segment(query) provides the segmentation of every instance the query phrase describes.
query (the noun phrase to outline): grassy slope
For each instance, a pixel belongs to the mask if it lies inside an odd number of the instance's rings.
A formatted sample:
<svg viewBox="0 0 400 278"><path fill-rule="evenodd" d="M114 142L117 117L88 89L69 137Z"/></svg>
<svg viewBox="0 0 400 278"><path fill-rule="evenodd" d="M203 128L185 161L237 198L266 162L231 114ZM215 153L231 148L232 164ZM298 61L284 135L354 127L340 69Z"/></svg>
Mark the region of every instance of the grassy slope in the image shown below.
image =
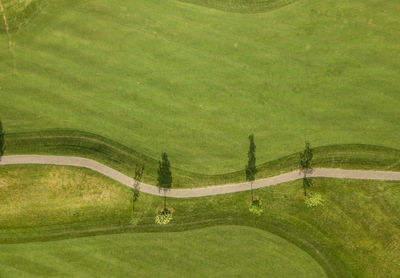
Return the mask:
<svg viewBox="0 0 400 278"><path fill-rule="evenodd" d="M398 147L399 59L399 6L390 1L300 1L270 13L248 14L228 13L175 1L118 1L114 0L84 1L61 1L54 2L25 28L13 36L17 68L13 75L11 58L8 54L6 41L1 41L0 54L4 59L0 66L0 111L6 127L10 132L56 128L75 128L103 135L153 158L158 158L161 151L167 151L177 167L191 171L213 174L233 171L243 167L243 155L247 150L247 135L255 132L259 161L268 161L300 150L305 139L309 139L314 146L341 143L362 143Z"/></svg>
<svg viewBox="0 0 400 278"><path fill-rule="evenodd" d="M321 278L326 276L322 268L306 253L292 244L273 234L252 228L235 226L219 226L178 233L142 233L98 236L40 243L33 243L1 246L0 255L0 275L8 277L37 277L138 277L267 277L310 277Z"/></svg>
<svg viewBox="0 0 400 278"><path fill-rule="evenodd" d="M212 8L218 9L224 11L228 11L242 13L250 13L265 12L270 11L274 9L280 8L293 3L298 0L178 0L180 1Z"/></svg>
<svg viewBox="0 0 400 278"><path fill-rule="evenodd" d="M327 272L332 277L395 277L399 272L400 249L398 245L400 230L400 188L397 182L375 182L325 179L316 179L313 191L321 193L324 199L324 206L311 209L304 205L300 181L255 191L256 195L264 201L264 214L260 217L253 216L247 211L250 194L246 192L235 194L188 200L170 199L167 203L175 209L173 222L165 227L154 225L154 215L158 208L162 207L162 199L142 194L135 208L135 216L140 218L139 226L129 225L131 215L130 190L92 172L75 168L48 166L8 166L0 168L0 195L3 199L0 203L0 242L5 243L57 239L67 239L71 237L127 231L141 232L180 231L220 224L230 224L252 226L280 235L309 253ZM55 243L43 243L43 246L59 246ZM88 239L88 248L96 239ZM21 253L28 249L21 244ZM66 242L85 242L85 238L80 240ZM98 241L107 241L107 237ZM42 242L32 246L41 246ZM32 251L31 255L40 251Z"/></svg>

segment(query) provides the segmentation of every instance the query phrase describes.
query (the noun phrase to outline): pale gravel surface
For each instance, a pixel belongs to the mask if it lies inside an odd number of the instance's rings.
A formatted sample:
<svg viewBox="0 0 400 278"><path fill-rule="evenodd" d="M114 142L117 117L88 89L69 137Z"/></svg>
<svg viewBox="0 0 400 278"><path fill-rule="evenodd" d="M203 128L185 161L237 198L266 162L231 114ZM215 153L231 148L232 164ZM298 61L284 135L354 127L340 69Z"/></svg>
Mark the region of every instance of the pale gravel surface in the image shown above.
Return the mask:
<svg viewBox="0 0 400 278"><path fill-rule="evenodd" d="M25 164L37 164L56 165L82 167L90 169L106 176L127 186L134 187L135 180L113 169L93 160L79 157L61 156L31 155L11 155L9 156L3 156L0 162L0 165ZM351 170L324 168L317 168L306 175L309 177L341 178L352 179L377 180L383 180L400 181L400 172L382 171L356 170ZM250 190L250 185L247 181L242 183L220 185L200 188L186 189L171 189L166 192L166 197L181 198L191 198L225 194L243 191ZM256 180L253 184L253 189L261 188L297 180L303 178L303 173L298 170L272 177ZM140 191L149 194L159 196L164 196L164 192L155 186L143 183L140 183Z"/></svg>

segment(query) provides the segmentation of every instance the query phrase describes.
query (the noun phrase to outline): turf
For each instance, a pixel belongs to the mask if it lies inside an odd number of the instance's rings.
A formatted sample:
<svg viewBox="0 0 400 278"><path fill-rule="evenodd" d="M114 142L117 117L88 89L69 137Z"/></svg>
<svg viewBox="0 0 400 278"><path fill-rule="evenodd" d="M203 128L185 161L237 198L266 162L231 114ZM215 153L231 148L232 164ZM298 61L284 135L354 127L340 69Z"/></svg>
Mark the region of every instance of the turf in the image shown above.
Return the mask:
<svg viewBox="0 0 400 278"><path fill-rule="evenodd" d="M294 182L255 191L255 196L263 201L263 213L259 218L249 212L250 193L246 192L196 199L167 199L167 205L174 210L172 222L164 227L153 224L156 211L162 207L162 198L141 194L135 206L134 218L138 220L138 225L131 225L132 211L131 194L129 189L95 173L77 168L50 166L33 166L8 166L0 167L0 195L2 199L0 206L0 234L1 250L8 250L0 256L11 264L17 264L18 257L27 255L27 264L17 266L39 271L48 269L48 264L36 257L38 264L29 264L29 260L41 251L45 257L64 253L56 246L80 244L92 249L94 258L85 270L96 268L104 254L105 242L115 242L121 239L119 244L122 248L128 244L140 244L127 240L136 236L132 232L154 232L151 235L139 234L144 237L163 238L164 236L155 232L182 231L218 225L232 225L249 226L276 234L307 252L322 267L329 277L364 277L383 278L397 277L399 270L400 249L398 245L400 230L400 182L390 182L330 179L314 179L314 184L310 192L322 194L323 205L315 208L305 206L301 182ZM79 264L80 253L73 248L70 254L73 267ZM94 248L97 237L88 238L84 236L123 233L123 234L99 238L100 249ZM18 251L7 259L7 252L15 247ZM231 248L245 248L238 243L232 243ZM56 239L66 239L62 243L47 242ZM59 271L64 271L68 265L62 264ZM179 237L180 234L172 235L168 234L164 237ZM157 251L166 250L161 248L152 252L162 257ZM114 263L110 265L111 270L118 268ZM201 249L204 241L196 241ZM242 229L228 228L235 233ZM44 254L45 250L39 251L43 246L50 253ZM241 230L245 234L253 232L250 230ZM221 233L222 237L231 238L225 233ZM33 241L37 243L30 245L24 245ZM199 234L210 230L199 230ZM174 253L171 257L182 255ZM6 243L21 243L19 245ZM2 269L11 271L8 267ZM183 252L191 251L179 249ZM83 237L71 240L75 237Z"/></svg>
<svg viewBox="0 0 400 278"><path fill-rule="evenodd" d="M273 234L253 228L234 226L219 226L178 233L140 233L89 237L42 243L33 243L3 246L0 252L0 275L7 277L73 277L184 277L291 277L313 277L318 278L327 277L321 267L306 253L294 245Z"/></svg>
<svg viewBox="0 0 400 278"><path fill-rule="evenodd" d="M303 0L269 12L252 14L226 12L172 0L126 1L107 0L71 1L53 1L25 26L10 35L15 45L13 56L9 52L5 34L0 37L0 54L3 60L0 66L0 115L8 132L33 131L54 128L72 128L98 134L111 139L154 159L158 159L162 151L167 151L174 166L191 172L215 174L243 169L248 145L247 135L255 133L259 162L271 161L301 150L305 140L310 140L313 146L352 143L359 143L399 148L399 53L396 49L400 42L399 6L390 0L376 1L325 1Z"/></svg>

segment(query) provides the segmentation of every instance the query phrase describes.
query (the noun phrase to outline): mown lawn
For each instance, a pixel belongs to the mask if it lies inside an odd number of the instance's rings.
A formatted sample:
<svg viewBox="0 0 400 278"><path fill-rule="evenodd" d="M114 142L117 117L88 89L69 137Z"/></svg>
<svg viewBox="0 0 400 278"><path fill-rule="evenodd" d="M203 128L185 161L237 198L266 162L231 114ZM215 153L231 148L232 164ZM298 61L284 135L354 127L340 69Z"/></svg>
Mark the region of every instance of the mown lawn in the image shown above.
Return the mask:
<svg viewBox="0 0 400 278"><path fill-rule="evenodd" d="M176 233L132 233L86 237L66 240L1 246L0 253L0 275L7 277L153 277L294 277L313 277L318 278L327 277L322 268L306 253L294 245L279 237L268 232L252 228L239 226L217 226Z"/></svg>
<svg viewBox="0 0 400 278"><path fill-rule="evenodd" d="M154 224L155 213L162 207L162 198L141 194L135 206L134 217L139 223L131 226L132 206L130 190L95 173L77 168L50 166L8 166L0 167L0 227L1 261L5 266L0 269L18 275L18 270L29 269L34 273L64 273L73 268L81 271L82 275L96 271L96 266L105 273L116 270L124 253L135 262L136 269L145 271L158 258L169 257L173 266L176 260L193 258L190 253L202 263L220 263L235 267L235 256L223 255L217 250L210 250L209 257L201 257L202 249L217 245L230 254L241 251L261 255L255 260L269 258L268 253L281 251L267 243L260 243L256 237L273 238L269 233L241 227L222 227L183 233L164 234L159 232L175 232L220 225L248 226L264 230L287 240L309 254L324 270L329 277L397 277L400 270L400 237L400 182L388 182L330 179L315 179L310 192L321 194L324 201L320 207L310 208L305 205L301 181L276 186L255 191L255 196L263 201L263 213L259 218L248 211L250 192L194 199L167 199L167 205L174 210L172 222L164 227ZM237 265L234 271L254 271L254 276L261 275L256 264L252 264L246 257L246 263ZM135 246L139 249L151 250L145 261L138 261L135 250L129 250L128 246ZM187 268L180 264L176 273L184 275L200 266L193 263ZM52 268L45 260L57 262L68 256L68 261ZM220 234L213 243L200 240L214 234ZM111 260L108 271L100 262ZM25 264L17 263L20 256L27 258ZM267 263L263 271L273 271ZM167 253L170 247L180 252ZM285 256L295 256L295 252L287 252ZM195 270L202 277L208 273ZM116 249L109 249L113 244L117 245ZM287 265L285 271L293 271ZM229 242L236 237L237 243ZM100 234L104 235L100 237L89 237ZM82 246L82 251L73 246ZM249 239L255 244L247 244ZM129 265L129 260L121 265ZM179 238L187 239L180 243ZM164 260L160 269L166 265ZM159 243L158 250L154 241ZM301 262L293 259L295 264Z"/></svg>
<svg viewBox="0 0 400 278"><path fill-rule="evenodd" d="M243 169L249 133L255 134L259 162L266 162L301 150L305 140L310 140L313 146L350 143L360 143L398 148L400 91L399 80L400 6L389 0L320 1L310 0L299 1L264 13L233 13L172 0L129 1L125 0L98 0L80 1L54 0L17 32L10 34L14 47L14 56L9 53L6 35L2 34L0 41L0 116L8 132L31 131L53 128L71 128L95 133L114 140L156 160L162 151L168 152L176 167L198 173L217 174Z"/></svg>

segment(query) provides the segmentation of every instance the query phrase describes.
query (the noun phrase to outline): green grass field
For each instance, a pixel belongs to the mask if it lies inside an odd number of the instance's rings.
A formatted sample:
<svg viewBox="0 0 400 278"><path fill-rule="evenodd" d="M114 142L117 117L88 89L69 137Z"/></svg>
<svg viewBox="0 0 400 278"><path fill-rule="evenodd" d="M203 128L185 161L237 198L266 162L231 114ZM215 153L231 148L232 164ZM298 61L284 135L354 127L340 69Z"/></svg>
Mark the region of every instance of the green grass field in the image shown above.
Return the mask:
<svg viewBox="0 0 400 278"><path fill-rule="evenodd" d="M321 267L306 253L294 245L279 237L268 232L252 228L237 226L218 226L177 233L134 233L89 237L40 243L31 243L1 246L0 255L0 275L7 277L131 277L250 277L311 277L320 278L327 277Z"/></svg>
<svg viewBox="0 0 400 278"><path fill-rule="evenodd" d="M82 156L95 159L132 176L136 164L145 165L144 181L155 184L159 156L162 151L168 152L173 167L174 187L192 187L243 181L249 134L254 132L257 146L258 179L298 168L298 153L307 139L315 147L313 167L335 167L359 169L400 170L399 122L400 92L400 5L390 0L317 1L313 0L91 0L0 0L5 11L0 17L0 117L6 129L7 154L53 154ZM262 200L264 212L259 218L248 211L250 192L195 199L168 199L168 206L174 210L172 223L161 227L154 223L155 214L162 206L162 199L142 193L133 211L130 189L88 170L69 167L31 166L0 166L0 277L119 277L123 276L166 277L335 277L397 278L400 271L400 182L391 182L315 179L311 192L322 194L323 205L313 208L305 206L301 180L255 191L256 196ZM7 18L9 33L5 27L3 16Z"/></svg>
<svg viewBox="0 0 400 278"><path fill-rule="evenodd" d="M344 1L299 1L260 13L237 13L171 0L127 1L104 0L72 1L61 0L52 2L36 12L29 22L10 34L14 47L14 54L9 53L6 34L0 35L0 116L8 132L34 131L55 128L83 130L109 138L153 159L158 159L161 151L167 151L174 166L187 171L210 174L230 172L242 169L245 164L249 133L255 133L259 163L270 161L301 150L305 140L310 140L313 146L353 143L359 143L399 148L399 74L400 55L397 49L400 42L400 6L392 1ZM230 1L230 6L241 1Z"/></svg>
<svg viewBox="0 0 400 278"><path fill-rule="evenodd" d="M333 179L315 179L312 192L322 194L324 205L309 209L304 203L301 181L276 186L255 191L255 195L263 201L264 214L258 217L249 212L250 193L246 192L196 199L169 199L167 204L174 209L173 221L164 227L154 224L154 217L158 209L162 207L162 198L141 194L135 206L134 216L139 220L138 225L131 225L132 206L129 189L93 172L79 168L31 165L27 166L0 166L0 276L21 276L21 271L40 276L59 274L61 276L73 268L81 276L95 275L95 270L108 275L117 270L124 274L118 265L123 265L127 271L142 271L157 276L159 272L171 265L177 272L166 272L171 276L183 276L191 270L193 275L204 276L211 275L206 265L213 269L219 265L229 265L237 275L245 276L249 273L265 277L262 273L279 273L281 277L290 277L292 271L306 271L311 278L314 272L318 277L321 266L328 277L351 277L392 278L398 277L400 252L400 186L400 182L387 182ZM284 269L277 263L275 268L265 262L262 267L259 262L273 259L270 254L291 259L290 264L284 262ZM170 258L151 269L157 258ZM142 261L136 254L144 249L148 253ZM197 257L197 262L186 266L180 263ZM238 257L246 257L242 264L237 263L236 252L242 252ZM258 258L251 262L246 254L259 254ZM210 249L206 256L202 256L204 249ZM104 261L110 261L109 269L104 265ZM225 227L208 228L217 224ZM293 246L307 252L307 256ZM242 226L254 227L260 230L250 229ZM216 270L215 275L225 276ZM297 268L304 262L304 269ZM112 244L116 245L115 249L110 249ZM216 244L223 249L214 248ZM283 249L290 251L281 253Z"/></svg>

